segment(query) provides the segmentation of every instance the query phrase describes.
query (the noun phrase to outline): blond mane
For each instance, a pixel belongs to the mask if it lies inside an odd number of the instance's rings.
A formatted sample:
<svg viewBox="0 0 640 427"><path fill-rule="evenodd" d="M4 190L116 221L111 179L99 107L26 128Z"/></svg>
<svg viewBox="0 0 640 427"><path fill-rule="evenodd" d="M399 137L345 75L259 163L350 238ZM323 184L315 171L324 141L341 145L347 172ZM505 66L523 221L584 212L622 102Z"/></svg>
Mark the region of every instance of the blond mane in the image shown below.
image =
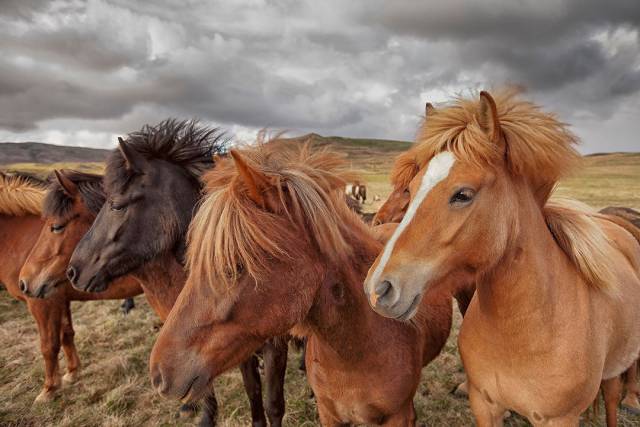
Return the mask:
<svg viewBox="0 0 640 427"><path fill-rule="evenodd" d="M19 174L10 174L0 173L0 214L15 216L40 215L42 211L42 205L46 190L46 184L32 177Z"/></svg>
<svg viewBox="0 0 640 427"><path fill-rule="evenodd" d="M536 105L520 98L520 89L508 88L493 93L504 143L490 142L488 136L479 122L481 104L478 95L468 99L460 97L450 104L434 110L423 123L418 133L417 145L411 149L421 170L432 157L443 151L451 151L458 160L481 166L492 165L505 161L510 171L515 175L526 177L535 190L545 188L547 198L555 183L573 169L581 157L575 148L578 140L565 124L559 121L555 115L544 112Z"/></svg>
<svg viewBox="0 0 640 427"><path fill-rule="evenodd" d="M587 205L575 200L555 197L549 200L542 210L548 227L558 244L569 257L588 283L598 289L612 294L616 294L618 280L615 271L615 263L610 262L620 254L597 220L602 219L612 220L604 215L594 211Z"/></svg>
<svg viewBox="0 0 640 427"><path fill-rule="evenodd" d="M277 205L275 213L257 206L248 196L245 185L232 159L222 159L204 178L207 193L191 224L188 236L187 264L190 274L213 285L224 284L228 290L236 281L242 269L257 282L266 277L273 260L288 260L297 258L305 246L314 245L325 260L336 263L344 262L353 253L347 237L360 224L366 228L356 215L348 209L344 197L344 185L355 178L347 169L343 157L326 149L319 150L280 141L274 141L238 151L250 166L271 179ZM300 236L307 240L301 243Z"/></svg>

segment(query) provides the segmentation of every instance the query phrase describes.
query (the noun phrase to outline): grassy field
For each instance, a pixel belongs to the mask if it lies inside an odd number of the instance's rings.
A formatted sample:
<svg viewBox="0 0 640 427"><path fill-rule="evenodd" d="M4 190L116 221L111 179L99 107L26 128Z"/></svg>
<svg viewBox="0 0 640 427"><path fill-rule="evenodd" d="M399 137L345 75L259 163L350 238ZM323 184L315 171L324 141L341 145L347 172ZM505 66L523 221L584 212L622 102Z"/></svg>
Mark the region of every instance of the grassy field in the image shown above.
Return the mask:
<svg viewBox="0 0 640 427"><path fill-rule="evenodd" d="M40 390L43 379L43 368L35 325L24 304L14 300L5 292L0 293L0 426L41 426L45 425L84 426L194 425L197 419L176 419L175 414L179 404L161 398L152 391L147 372L148 357L159 326L158 318L151 312L143 297L136 297L137 308L126 317L119 312L119 301L76 303L72 306L78 348L83 364L79 383L61 390L58 398L50 404L35 406L31 404ZM626 206L640 209L640 154L613 154L584 158L585 167L579 174L560 183L559 193L576 197L598 208L611 205ZM462 369L455 343L460 320L456 310L455 325L447 345L441 355L424 369L420 388L414 399L420 424L431 426L464 426L473 424L467 400L452 396L450 392L463 378ZM361 170L369 186L370 197L377 193L383 200L390 190L387 180L388 170L397 151L394 147L350 144L347 151L354 168ZM299 352L291 350L286 389L287 409L284 423L288 426L316 426L318 422L314 401L304 377L298 369ZM250 415L239 372L235 369L215 381L220 407L219 423L224 426L250 426ZM640 425L640 417L622 413L620 426ZM529 425L522 419L515 415L506 420L509 426ZM603 410L591 421L585 419L584 425L603 425ZM43 174L48 167L35 165L33 171ZM377 208L379 202L364 206L370 211ZM99 170L100 164L90 166Z"/></svg>

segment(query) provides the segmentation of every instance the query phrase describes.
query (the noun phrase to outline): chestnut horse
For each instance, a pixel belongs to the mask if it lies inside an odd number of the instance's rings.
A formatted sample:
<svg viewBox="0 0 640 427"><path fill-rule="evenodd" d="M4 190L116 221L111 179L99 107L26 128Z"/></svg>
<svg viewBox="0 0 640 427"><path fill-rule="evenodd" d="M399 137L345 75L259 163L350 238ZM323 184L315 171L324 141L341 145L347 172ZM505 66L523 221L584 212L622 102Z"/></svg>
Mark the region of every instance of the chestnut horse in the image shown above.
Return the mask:
<svg viewBox="0 0 640 427"><path fill-rule="evenodd" d="M42 390L36 398L36 402L44 402L52 400L60 386L58 355L62 346L67 361L66 372L62 378L65 384L73 383L77 378L80 361L74 342L74 334L69 301L76 299L71 296L81 293L73 290L66 280L59 283L61 290L46 300L25 296L19 285L19 273L45 223L40 217L47 184L29 175L0 173L0 239L2 243L0 250L3 262L0 266L0 280L12 296L25 302L36 322L40 339L40 346L45 365L45 382ZM118 294L113 291L109 297L117 299L130 297L141 293L140 285L130 283L126 288L120 287ZM84 297L92 297L88 293Z"/></svg>
<svg viewBox="0 0 640 427"><path fill-rule="evenodd" d="M145 126L140 131L129 134L126 142L120 138L119 148L113 151L107 161L104 180L106 199L90 229L81 239L71 257L67 274L74 287L92 292L100 291L111 286L114 279L129 274L138 278L150 303L162 320L166 319L186 281L183 261L187 228L201 196L202 186L200 179L201 174L214 166L214 156L225 150L222 134L218 129L201 126L196 121L179 121L168 119L155 126ZM267 393L267 414L271 425L280 426L285 408L283 389L287 357L287 344L279 342L268 342L263 351ZM253 424L257 426L266 426L257 357L248 355L241 365L245 389L250 400ZM206 411L202 423L214 424L217 405L212 393L206 400Z"/></svg>
<svg viewBox="0 0 640 427"><path fill-rule="evenodd" d="M620 374L634 364L640 354L640 278L640 234L628 221L592 212L575 202L549 202L549 197L558 180L580 159L573 146L578 140L555 117L520 99L515 91L503 91L495 100L484 91L478 100L461 99L433 114L422 129L419 160L425 165L410 184L411 201L404 218L369 271L364 287L373 309L385 316L406 320L413 318L425 293L446 285L442 279L455 272L476 280L477 292L469 307L459 335L459 348L468 377L471 406L479 426L500 426L505 409L512 409L528 418L534 425L577 426L582 412L590 405L602 384L608 426L615 426L620 392Z"/></svg>
<svg viewBox="0 0 640 427"><path fill-rule="evenodd" d="M316 398L321 423L326 426L360 423L406 426L415 424L415 415L412 399L419 382L421 368L439 354L449 334L452 312L450 295L435 293L425 296L413 325L386 319L372 312L362 291L362 284L368 267L381 249L371 230L345 203L343 186L349 177L344 171L345 164L341 157L326 151L309 151L308 146L294 149L271 142L253 149L235 151L206 176L207 194L190 227L188 253L189 278L157 340L151 356L151 375L153 384L162 395L182 399L197 399L213 379L248 356L266 340L290 331L307 338L307 377Z"/></svg>

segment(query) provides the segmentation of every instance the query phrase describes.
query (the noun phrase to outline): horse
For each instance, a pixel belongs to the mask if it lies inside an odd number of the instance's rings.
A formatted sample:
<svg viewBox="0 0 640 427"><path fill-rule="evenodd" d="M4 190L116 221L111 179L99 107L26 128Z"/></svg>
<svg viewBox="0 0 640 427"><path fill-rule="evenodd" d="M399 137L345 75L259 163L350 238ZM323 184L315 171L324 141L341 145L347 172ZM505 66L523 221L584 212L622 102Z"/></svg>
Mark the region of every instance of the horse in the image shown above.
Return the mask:
<svg viewBox="0 0 640 427"><path fill-rule="evenodd" d="M76 289L95 292L108 288L115 278L130 274L139 279L150 303L163 321L167 318L186 280L183 264L187 228L201 196L201 174L214 166L214 156L224 151L224 135L219 129L202 126L195 121L180 121L168 119L155 126L145 126L139 131L129 134L126 141L120 138L118 148L113 151L107 160L104 179L106 200L90 228L77 245L69 261L67 276ZM284 408L283 388L287 357L287 344L272 340L263 348L267 394L267 415L272 426L281 426ZM250 401L253 422L255 426L266 426L257 356L251 356L240 365L246 392ZM207 409L202 420L202 425L215 423L217 403L212 392L205 400Z"/></svg>
<svg viewBox="0 0 640 427"><path fill-rule="evenodd" d="M248 356L266 340L292 330L293 335L307 338L306 368L308 381L314 393L322 425L335 426L356 423L410 426L416 422L412 399L418 385L421 368L439 354L449 334L452 316L451 297L437 292L426 296L419 314L412 326L386 319L372 312L362 291L362 284L368 267L382 247L371 229L346 205L343 190L349 175L341 156L326 150L311 151L308 146L284 148L272 142L241 151L231 150L231 156L205 175L207 193L190 226L187 252L188 280L154 345L150 370L153 385L162 396L197 400L213 379ZM264 308L256 313L255 306Z"/></svg>
<svg viewBox="0 0 640 427"><path fill-rule="evenodd" d="M80 364L80 360L74 342L74 334L68 292L72 292L68 281L61 285L65 290L46 300L30 297L24 293L19 284L20 270L33 247L45 223L40 217L47 186L46 182L32 176L19 173L8 174L0 173L0 238L2 242L0 249L3 262L0 266L0 281L14 298L25 302L37 325L40 341L40 346L45 366L45 381L42 389L35 399L37 403L52 401L61 385L58 361L61 346L67 362L66 372L62 377L62 383L67 385L76 381ZM131 286L125 291L113 297L117 299L141 294L140 287Z"/></svg>
<svg viewBox="0 0 640 427"><path fill-rule="evenodd" d="M468 376L471 408L479 426L500 426L505 409L514 409L535 425L577 426L581 413L587 409L602 386L608 427L615 425L620 394L620 374L636 363L640 350L639 313L640 293L640 233L629 223L617 217L599 214L574 201L549 200L554 186L581 158L573 146L579 141L556 117L521 99L516 90L501 91L495 99L487 92L481 92L479 100L461 98L447 107L437 110L422 127L417 159L421 169L409 186L411 201L403 219L368 272L364 287L372 308L381 315L402 320L412 320L425 293L448 285L443 279L455 272L475 281L478 289L467 311L458 339L461 356Z"/></svg>
<svg viewBox="0 0 640 427"><path fill-rule="evenodd" d="M345 184L345 193L351 197L355 200L360 203L365 203L367 198L367 192L366 185L356 181L355 183L351 184Z"/></svg>

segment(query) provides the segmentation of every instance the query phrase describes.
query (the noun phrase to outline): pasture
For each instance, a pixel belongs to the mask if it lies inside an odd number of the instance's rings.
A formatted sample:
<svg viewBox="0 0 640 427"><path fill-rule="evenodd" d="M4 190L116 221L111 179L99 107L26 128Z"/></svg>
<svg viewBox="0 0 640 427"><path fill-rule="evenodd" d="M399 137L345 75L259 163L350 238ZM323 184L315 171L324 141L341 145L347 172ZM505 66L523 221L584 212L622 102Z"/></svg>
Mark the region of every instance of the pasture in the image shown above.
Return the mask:
<svg viewBox="0 0 640 427"><path fill-rule="evenodd" d="M31 404L40 390L43 374L36 327L24 304L13 299L5 292L0 292L0 338L3 345L0 349L0 425L95 425L118 426L141 425L193 425L198 418L176 419L177 402L162 399L151 387L148 375L148 358L160 324L142 296L136 298L137 308L125 317L119 310L119 301L77 303L72 305L78 350L83 364L78 383L63 390L53 403L35 406ZM640 209L640 154L609 154L584 157L584 168L576 175L562 182L558 190L559 194L577 198L598 209L607 206L623 206ZM453 396L451 392L462 379L462 369L456 346L460 317L455 308L455 325L446 347L438 358L423 370L422 381L415 398L418 423L430 426L462 426L473 424L467 400ZM375 211L389 193L388 174L394 155L407 148L406 143L390 144L386 141L337 139L329 140L314 135L316 143L335 142L338 149L344 149L354 169L358 170L369 187L365 211ZM318 422L314 401L303 374L298 368L300 352L291 347L286 382L286 405L285 426L316 426ZM219 426L250 426L250 414L239 371L233 370L216 380L215 385L220 409ZM619 423L624 426L640 425L640 418L622 411ZM50 166L23 164L8 168L43 173ZM603 425L603 409L592 421L585 419L585 425ZM506 423L512 426L529 425L526 421L514 415ZM102 167L98 164L82 166L96 172ZM381 201L372 203L374 195L379 195ZM61 354L61 368L65 364ZM66 167L77 165L55 165Z"/></svg>

